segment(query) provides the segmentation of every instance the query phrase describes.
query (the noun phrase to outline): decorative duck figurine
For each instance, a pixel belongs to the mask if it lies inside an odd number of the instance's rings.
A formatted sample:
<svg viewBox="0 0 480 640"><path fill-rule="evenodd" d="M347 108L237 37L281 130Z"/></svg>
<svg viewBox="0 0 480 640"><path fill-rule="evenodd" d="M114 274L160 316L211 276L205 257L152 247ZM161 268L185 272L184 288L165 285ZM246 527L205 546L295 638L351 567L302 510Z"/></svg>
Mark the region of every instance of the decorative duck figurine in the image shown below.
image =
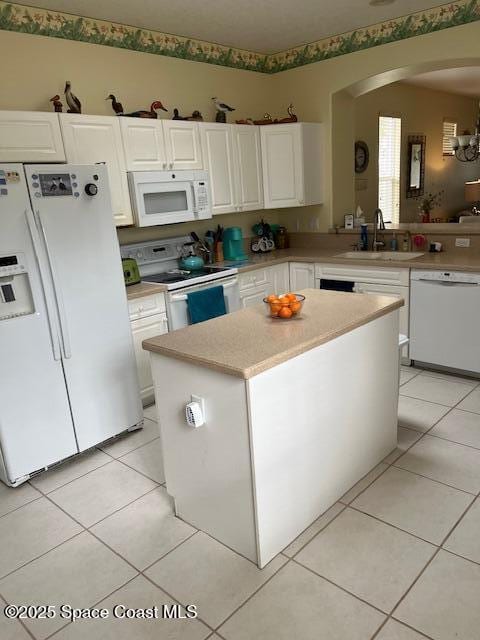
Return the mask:
<svg viewBox="0 0 480 640"><path fill-rule="evenodd" d="M216 117L216 122L220 122L225 123L226 121L226 113L236 110L225 103L221 101L216 97L213 97L212 100L215 106L217 112Z"/></svg>
<svg viewBox="0 0 480 640"><path fill-rule="evenodd" d="M113 94L109 94L106 99L107 100L111 100L112 105L112 109L113 109L116 115L123 115L124 111L123 106L120 102L117 101L115 96Z"/></svg>
<svg viewBox="0 0 480 640"><path fill-rule="evenodd" d="M157 101L152 102L151 106L149 111L145 110L141 110L133 112L128 114L123 114L126 116L131 117L150 118L154 119L158 118L157 110L161 109L167 113L169 111L163 106L162 102L157 100Z"/></svg>
<svg viewBox="0 0 480 640"><path fill-rule="evenodd" d="M173 115L172 120L180 120L185 121L183 120L188 120L188 117L186 117L180 116L178 108L174 108L173 111Z"/></svg>
<svg viewBox="0 0 480 640"><path fill-rule="evenodd" d="M292 103L290 103L287 109L288 117L278 120L278 123L284 123L297 122L298 118L294 112L294 108Z"/></svg>
<svg viewBox="0 0 480 640"><path fill-rule="evenodd" d="M71 82L66 80L65 88L64 92L66 101L69 108L68 107L67 113L81 113L81 103L79 99L72 93L71 88Z"/></svg>
<svg viewBox="0 0 480 640"><path fill-rule="evenodd" d="M54 111L60 114L63 110L63 105L58 94L57 94L48 100L53 103Z"/></svg>

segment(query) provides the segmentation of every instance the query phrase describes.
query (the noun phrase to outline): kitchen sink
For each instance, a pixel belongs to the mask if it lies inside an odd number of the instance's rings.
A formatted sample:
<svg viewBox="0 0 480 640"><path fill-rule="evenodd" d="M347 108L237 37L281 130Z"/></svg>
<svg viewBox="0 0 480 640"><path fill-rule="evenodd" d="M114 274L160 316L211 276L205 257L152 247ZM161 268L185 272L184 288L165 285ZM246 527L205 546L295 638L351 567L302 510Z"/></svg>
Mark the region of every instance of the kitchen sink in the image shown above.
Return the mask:
<svg viewBox="0 0 480 640"><path fill-rule="evenodd" d="M407 252L385 251L372 252L370 251L351 251L337 254L333 257L340 258L358 260L368 260L391 261L405 261L414 259L425 255L421 252Z"/></svg>

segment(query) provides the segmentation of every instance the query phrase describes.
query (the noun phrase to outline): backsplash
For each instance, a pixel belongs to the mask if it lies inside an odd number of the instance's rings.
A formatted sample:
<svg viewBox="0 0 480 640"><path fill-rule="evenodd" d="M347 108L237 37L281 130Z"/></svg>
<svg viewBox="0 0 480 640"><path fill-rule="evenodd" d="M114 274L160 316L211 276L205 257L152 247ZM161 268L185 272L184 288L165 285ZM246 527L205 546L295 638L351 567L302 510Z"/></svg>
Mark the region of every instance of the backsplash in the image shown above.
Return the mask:
<svg viewBox="0 0 480 640"><path fill-rule="evenodd" d="M188 235L191 230L195 231L199 236L203 236L207 230L214 229L219 225L225 227L238 226L242 228L244 237L248 238L253 235L252 226L263 218L268 223L272 224L277 223L281 224L278 210L263 210L247 212L219 215L212 218L191 223L184 223L140 228L138 227L131 227L117 228L117 233L120 245L176 236Z"/></svg>

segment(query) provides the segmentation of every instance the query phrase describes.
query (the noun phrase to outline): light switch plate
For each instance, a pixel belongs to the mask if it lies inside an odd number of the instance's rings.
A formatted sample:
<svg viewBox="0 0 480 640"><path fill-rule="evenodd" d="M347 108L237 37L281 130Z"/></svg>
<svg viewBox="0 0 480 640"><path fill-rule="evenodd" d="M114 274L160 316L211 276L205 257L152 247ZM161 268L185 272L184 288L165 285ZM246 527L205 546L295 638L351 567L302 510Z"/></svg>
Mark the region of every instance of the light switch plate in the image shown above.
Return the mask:
<svg viewBox="0 0 480 640"><path fill-rule="evenodd" d="M455 246L458 247L466 248L470 247L470 239L468 238L456 238L455 242Z"/></svg>

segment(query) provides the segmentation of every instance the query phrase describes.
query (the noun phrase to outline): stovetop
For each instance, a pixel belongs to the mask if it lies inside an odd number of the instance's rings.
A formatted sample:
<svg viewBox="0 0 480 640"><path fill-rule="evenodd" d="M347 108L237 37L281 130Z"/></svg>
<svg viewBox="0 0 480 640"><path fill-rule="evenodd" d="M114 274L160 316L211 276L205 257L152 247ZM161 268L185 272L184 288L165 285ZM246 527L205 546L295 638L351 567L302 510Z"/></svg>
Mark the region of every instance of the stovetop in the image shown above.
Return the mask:
<svg viewBox="0 0 480 640"><path fill-rule="evenodd" d="M184 252L185 247L193 244L190 235L121 246L121 258L134 258L137 262L142 282L164 284L170 290L183 288L205 283L234 275L239 271L234 267L218 267L206 265L201 269L193 271L186 270L179 268L179 262Z"/></svg>
<svg viewBox="0 0 480 640"><path fill-rule="evenodd" d="M214 267L206 266L201 269L191 271L180 269L172 269L168 271L159 273L146 275L142 276L142 282L165 284L168 290L177 289L204 283L234 275L237 273L237 269L226 267Z"/></svg>

